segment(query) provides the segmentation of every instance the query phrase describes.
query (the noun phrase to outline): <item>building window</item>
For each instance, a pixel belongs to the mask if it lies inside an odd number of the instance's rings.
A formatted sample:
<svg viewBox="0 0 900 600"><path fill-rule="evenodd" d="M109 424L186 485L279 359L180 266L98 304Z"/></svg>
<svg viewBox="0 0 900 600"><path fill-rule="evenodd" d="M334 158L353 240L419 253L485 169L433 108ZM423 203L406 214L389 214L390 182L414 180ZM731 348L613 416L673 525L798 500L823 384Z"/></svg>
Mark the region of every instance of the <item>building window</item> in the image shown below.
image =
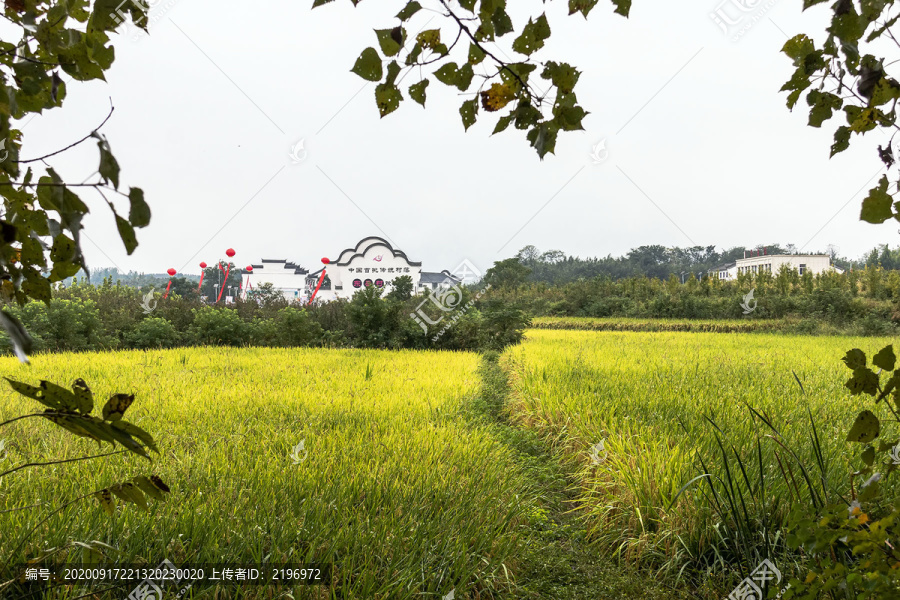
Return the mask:
<svg viewBox="0 0 900 600"><path fill-rule="evenodd" d="M806 264L800 264L799 267L799 273L802 277L806 271Z"/></svg>

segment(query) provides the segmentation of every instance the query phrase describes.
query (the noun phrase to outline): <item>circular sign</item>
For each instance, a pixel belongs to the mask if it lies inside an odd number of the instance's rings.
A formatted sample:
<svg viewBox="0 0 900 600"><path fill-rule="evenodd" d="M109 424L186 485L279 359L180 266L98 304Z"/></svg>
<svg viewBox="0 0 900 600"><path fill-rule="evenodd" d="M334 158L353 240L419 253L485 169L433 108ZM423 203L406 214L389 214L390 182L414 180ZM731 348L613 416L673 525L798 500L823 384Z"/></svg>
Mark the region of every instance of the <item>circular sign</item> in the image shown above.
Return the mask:
<svg viewBox="0 0 900 600"><path fill-rule="evenodd" d="M360 288L362 285L362 281L359 279L355 279L352 284L354 288Z"/></svg>
<svg viewBox="0 0 900 600"><path fill-rule="evenodd" d="M381 279L376 279L375 282L375 286L379 288L385 287L384 286L384 281Z"/></svg>
<svg viewBox="0 0 900 600"><path fill-rule="evenodd" d="M370 287L373 283L371 279L366 279L364 282L364 286L366 287Z"/></svg>

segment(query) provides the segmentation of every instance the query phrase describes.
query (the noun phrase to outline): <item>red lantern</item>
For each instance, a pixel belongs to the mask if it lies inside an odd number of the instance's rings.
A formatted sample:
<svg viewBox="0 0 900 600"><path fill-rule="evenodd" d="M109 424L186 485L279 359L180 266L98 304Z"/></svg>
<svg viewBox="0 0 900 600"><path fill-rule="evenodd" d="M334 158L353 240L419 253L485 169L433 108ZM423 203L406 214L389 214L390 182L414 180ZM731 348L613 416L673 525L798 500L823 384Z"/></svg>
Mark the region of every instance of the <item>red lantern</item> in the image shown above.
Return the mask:
<svg viewBox="0 0 900 600"><path fill-rule="evenodd" d="M170 279L168 283L164 297L164 299L167 298L169 292L172 284L172 280ZM170 268L166 271L170 276L174 276L177 272L175 268Z"/></svg>
<svg viewBox="0 0 900 600"><path fill-rule="evenodd" d="M226 250L226 255L229 257L234 257L236 253L234 249L229 248L229 249Z"/></svg>
<svg viewBox="0 0 900 600"><path fill-rule="evenodd" d="M330 264L330 259L326 258L322 258L321 261L324 265Z"/></svg>
<svg viewBox="0 0 900 600"><path fill-rule="evenodd" d="M198 286L198 293L199 293L202 286L202 284L205 272L204 270L201 270L201 275L200 280ZM200 265L201 269L206 269L207 267L207 263L201 261Z"/></svg>
<svg viewBox="0 0 900 600"><path fill-rule="evenodd" d="M253 269L252 265L246 267L246 271L251 272L253 271Z"/></svg>

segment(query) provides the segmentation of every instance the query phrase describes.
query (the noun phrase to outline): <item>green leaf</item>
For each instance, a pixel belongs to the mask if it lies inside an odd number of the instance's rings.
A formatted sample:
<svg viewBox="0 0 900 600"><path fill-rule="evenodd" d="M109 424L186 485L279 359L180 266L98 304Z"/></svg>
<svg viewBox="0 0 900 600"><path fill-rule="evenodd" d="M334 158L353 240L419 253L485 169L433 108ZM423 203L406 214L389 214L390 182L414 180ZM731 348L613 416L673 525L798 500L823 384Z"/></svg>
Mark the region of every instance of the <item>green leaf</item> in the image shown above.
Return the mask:
<svg viewBox="0 0 900 600"><path fill-rule="evenodd" d="M27 296L49 304L52 297L52 293L50 281L44 278L39 271L33 268L29 268L23 271L24 276L24 280L21 284L21 289Z"/></svg>
<svg viewBox="0 0 900 600"><path fill-rule="evenodd" d="M94 493L95 498L99 501L101 506L106 513L112 516L114 514L115 506L115 501L109 489L104 489Z"/></svg>
<svg viewBox="0 0 900 600"><path fill-rule="evenodd" d="M581 12L585 19L587 18L591 10L595 7L599 0L569 0L568 7L570 16L576 12Z"/></svg>
<svg viewBox="0 0 900 600"><path fill-rule="evenodd" d="M150 433L135 424L120 420L113 421L111 426L116 429L122 431L139 440L147 447L151 450L159 454L155 441Z"/></svg>
<svg viewBox="0 0 900 600"><path fill-rule="evenodd" d="M382 61L376 50L370 47L363 50L351 71L366 80L374 82L380 81L383 75Z"/></svg>
<svg viewBox="0 0 900 600"><path fill-rule="evenodd" d="M880 433L880 421L876 415L870 411L864 410L858 416L846 438L847 441L861 443L869 443L876 439Z"/></svg>
<svg viewBox="0 0 900 600"><path fill-rule="evenodd" d="M402 21L406 21L409 19L422 8L421 4L415 0L412 0L406 4L406 6L395 16Z"/></svg>
<svg viewBox="0 0 900 600"><path fill-rule="evenodd" d="M865 353L861 350L857 348L849 350L841 360L843 361L848 368L855 370L866 366L867 360Z"/></svg>
<svg viewBox="0 0 900 600"><path fill-rule="evenodd" d="M497 123L491 135L504 131L508 127L512 120L513 116L512 115L508 115L500 118Z"/></svg>
<svg viewBox="0 0 900 600"><path fill-rule="evenodd" d="M380 47L385 56L394 56L400 52L405 38L405 31L399 26L392 29L385 29L375 30Z"/></svg>
<svg viewBox="0 0 900 600"><path fill-rule="evenodd" d="M478 46L471 42L469 48L468 60L469 64L474 65L480 64L484 59L486 55Z"/></svg>
<svg viewBox="0 0 900 600"><path fill-rule="evenodd" d="M43 413L42 416L55 424L80 437L85 437L96 441L100 444L101 438L93 432L90 421L90 417L84 417L76 415L72 416L64 414ZM87 424L87 427L82 426Z"/></svg>
<svg viewBox="0 0 900 600"><path fill-rule="evenodd" d="M541 159L548 153L554 153L558 130L549 123L544 122L537 125L528 132L527 138L538 154Z"/></svg>
<svg viewBox="0 0 900 600"><path fill-rule="evenodd" d="M875 458L875 448L871 446L868 446L861 455L861 459L866 465L871 466L873 465Z"/></svg>
<svg viewBox="0 0 900 600"><path fill-rule="evenodd" d="M478 108L477 98L473 98L473 99L463 102L459 110L465 130L469 130L467 129L476 122L476 116Z"/></svg>
<svg viewBox="0 0 900 600"><path fill-rule="evenodd" d="M57 399L45 397L41 388L20 382L4 377L10 384L13 390L20 394L37 401L54 410L59 410L62 408Z"/></svg>
<svg viewBox="0 0 900 600"><path fill-rule="evenodd" d="M98 147L100 151L100 155L99 172L105 183L111 182L116 190L119 184L119 175L120 169L118 164L111 151L107 140L95 131L91 136L98 139Z"/></svg>
<svg viewBox="0 0 900 600"><path fill-rule="evenodd" d="M143 476L138 476L132 480L145 494L156 500L164 500L165 498L163 490L157 487L150 478Z"/></svg>
<svg viewBox="0 0 900 600"><path fill-rule="evenodd" d="M73 260L76 255L76 246L74 241L62 232L53 238L53 244L50 253L50 260L54 262L64 262Z"/></svg>
<svg viewBox="0 0 900 600"><path fill-rule="evenodd" d="M807 96L807 102L810 107L809 126L814 127L820 127L825 120L832 118L834 110L840 109L842 105L842 100L839 96L826 92L822 92L818 90L811 90Z"/></svg>
<svg viewBox="0 0 900 600"><path fill-rule="evenodd" d="M473 69L471 64L466 63L456 71L455 86L461 91L466 91L471 84L474 74Z"/></svg>
<svg viewBox="0 0 900 600"><path fill-rule="evenodd" d="M131 255L138 245L134 229L129 221L115 213L115 218L118 231L128 254Z"/></svg>
<svg viewBox="0 0 900 600"><path fill-rule="evenodd" d="M550 37L551 31L546 17L543 13L536 21L529 20L523 29L521 34L513 43L512 47L515 51L529 56L544 46L545 40Z"/></svg>
<svg viewBox="0 0 900 600"><path fill-rule="evenodd" d="M892 206L893 202L891 196L887 193L888 181L886 176L882 176L877 187L870 190L869 194L863 201L860 216L860 220L872 223L882 223L893 216Z"/></svg>
<svg viewBox="0 0 900 600"><path fill-rule="evenodd" d="M815 52L815 46L813 41L807 36L802 33L786 41L781 51L793 60L795 66L799 66L809 54Z"/></svg>
<svg viewBox="0 0 900 600"><path fill-rule="evenodd" d="M416 64L417 60L421 54L422 48L421 44L417 42L412 49L405 60L405 64L409 65Z"/></svg>
<svg viewBox="0 0 900 600"><path fill-rule="evenodd" d="M558 88L559 92L564 94L572 92L580 76L580 72L574 67L565 63L557 63L553 61L548 61L545 65L545 69L541 74L541 78L548 79Z"/></svg>
<svg viewBox="0 0 900 600"><path fill-rule="evenodd" d="M849 147L849 142L851 135L851 131L849 127L845 126L841 126L836 129L834 136L835 143L832 146L830 155L831 157L845 150Z"/></svg>
<svg viewBox="0 0 900 600"><path fill-rule="evenodd" d="M149 508L143 493L134 483L128 482L117 484L110 487L109 490L124 501L134 503L144 510Z"/></svg>
<svg viewBox="0 0 900 600"><path fill-rule="evenodd" d="M103 421L100 426L105 427L106 433L128 450L150 460L149 456L145 450L143 445L136 440L128 433L120 427L116 427Z"/></svg>
<svg viewBox="0 0 900 600"><path fill-rule="evenodd" d="M505 2L496 8L491 18L491 24L497 37L501 37L515 30L511 19L504 9Z"/></svg>
<svg viewBox="0 0 900 600"><path fill-rule="evenodd" d="M375 94L376 103L378 107L380 115L382 118L396 110L403 99L401 92L397 87L391 84L381 84L376 87Z"/></svg>
<svg viewBox="0 0 900 600"><path fill-rule="evenodd" d="M150 223L151 217L151 211L144 199L144 192L139 188L132 187L129 191L129 199L130 203L129 220L133 227L145 227Z"/></svg>
<svg viewBox="0 0 900 600"><path fill-rule="evenodd" d="M416 38L417 43L421 45L423 48L434 49L441 43L441 34L440 29L433 29L431 30L426 30L419 33Z"/></svg>
<svg viewBox="0 0 900 600"><path fill-rule="evenodd" d="M80 378L75 380L72 386L73 394L76 400L77 405L77 409L80 413L85 415L90 413L93 409L94 404L92 392L84 380Z"/></svg>
<svg viewBox="0 0 900 600"><path fill-rule="evenodd" d="M512 114L516 129L523 130L528 129L540 121L542 117L541 112L537 109L526 99L521 99Z"/></svg>
<svg viewBox="0 0 900 600"><path fill-rule="evenodd" d="M40 387L43 397L53 403L60 407L61 410L72 412L77 411L80 406L80 402L76 397L74 393L63 387L46 380L41 380Z"/></svg>
<svg viewBox="0 0 900 600"><path fill-rule="evenodd" d="M455 62L448 62L443 65L437 70L434 73L434 77L446 85L451 86L455 85L458 68Z"/></svg>
<svg viewBox="0 0 900 600"><path fill-rule="evenodd" d="M872 106L880 106L896 100L900 97L900 84L896 81L890 78L882 77L876 83L872 96L871 101Z"/></svg>
<svg viewBox="0 0 900 600"><path fill-rule="evenodd" d="M857 395L861 393L865 393L871 395L875 395L878 390L878 376L869 368L864 367L854 370L853 375L844 385L850 391L852 395Z"/></svg>
<svg viewBox="0 0 900 600"><path fill-rule="evenodd" d="M430 80L424 78L423 80L410 86L409 91L410 97L415 101L424 107L426 100L426 89L429 84Z"/></svg>
<svg viewBox="0 0 900 600"><path fill-rule="evenodd" d="M395 85L395 81L401 70L401 68L396 61L391 61L387 68L387 73L384 82L384 84L391 86Z"/></svg>
<svg viewBox="0 0 900 600"><path fill-rule="evenodd" d="M134 394L127 394L119 393L112 395L102 409L102 415L104 420L109 421L121 420L124 414L134 401Z"/></svg>
<svg viewBox="0 0 900 600"><path fill-rule="evenodd" d="M885 371L893 371L896 364L896 357L892 345L888 345L875 354L873 358L873 365L878 367Z"/></svg>
<svg viewBox="0 0 900 600"><path fill-rule="evenodd" d="M611 0L616 7L614 12L623 16L628 17L630 12L630 9L632 4L632 0Z"/></svg>

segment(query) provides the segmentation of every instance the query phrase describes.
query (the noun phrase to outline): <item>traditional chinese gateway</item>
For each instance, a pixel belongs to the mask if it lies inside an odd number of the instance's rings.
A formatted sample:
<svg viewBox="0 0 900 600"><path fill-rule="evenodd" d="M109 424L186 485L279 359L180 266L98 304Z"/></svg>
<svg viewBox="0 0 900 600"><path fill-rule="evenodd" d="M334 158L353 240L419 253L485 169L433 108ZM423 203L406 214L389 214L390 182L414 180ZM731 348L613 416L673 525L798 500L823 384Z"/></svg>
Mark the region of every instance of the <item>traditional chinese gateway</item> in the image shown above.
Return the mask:
<svg viewBox="0 0 900 600"><path fill-rule="evenodd" d="M380 237L372 236L363 239L352 248L345 249L325 266L326 277L316 296L316 301L328 301L340 298L350 299L355 292L366 287L390 288L397 277L406 276L411 278L416 293L459 284L460 280L448 271L434 272L423 271L421 262L411 261L404 252L394 249L388 241ZM257 289L261 284L270 283L288 300L306 302L317 285L322 269L312 272L288 260L262 259L261 264L252 264L253 271L247 274L250 289Z"/></svg>

